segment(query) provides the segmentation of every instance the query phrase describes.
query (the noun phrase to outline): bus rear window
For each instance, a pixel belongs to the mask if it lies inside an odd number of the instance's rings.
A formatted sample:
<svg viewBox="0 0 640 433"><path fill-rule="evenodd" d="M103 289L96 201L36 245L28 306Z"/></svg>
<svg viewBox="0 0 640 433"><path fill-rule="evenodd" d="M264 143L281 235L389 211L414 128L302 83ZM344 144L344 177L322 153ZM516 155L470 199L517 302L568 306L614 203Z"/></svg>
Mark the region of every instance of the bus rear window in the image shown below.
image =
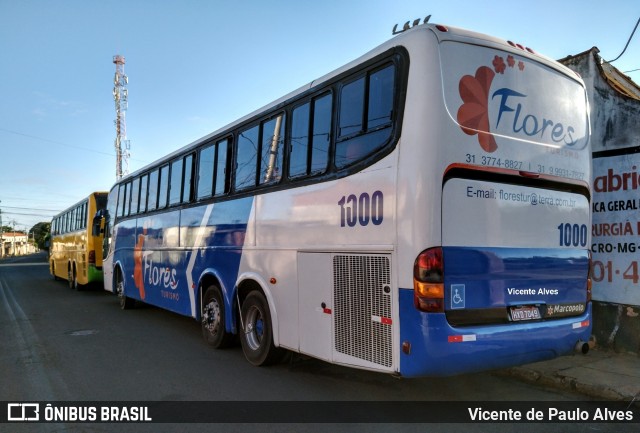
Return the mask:
<svg viewBox="0 0 640 433"><path fill-rule="evenodd" d="M578 151L585 149L588 141L588 113L584 88L574 73L557 69L524 55L458 42L446 41L440 44L442 64L441 69L445 99L449 115L459 125L461 132L471 136L476 136L483 150L490 153L496 150L509 139Z"/></svg>

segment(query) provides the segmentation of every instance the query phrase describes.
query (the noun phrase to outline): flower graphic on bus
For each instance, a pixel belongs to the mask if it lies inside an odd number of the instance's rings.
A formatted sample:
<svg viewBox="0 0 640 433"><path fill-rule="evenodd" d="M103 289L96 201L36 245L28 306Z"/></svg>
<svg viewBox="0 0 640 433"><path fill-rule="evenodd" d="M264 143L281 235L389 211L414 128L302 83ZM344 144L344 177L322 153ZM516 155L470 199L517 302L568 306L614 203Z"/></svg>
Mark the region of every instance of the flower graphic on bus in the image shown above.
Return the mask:
<svg viewBox="0 0 640 433"><path fill-rule="evenodd" d="M457 114L457 119L462 129L462 131L469 135L478 135L478 141L483 150L487 152L494 152L497 148L497 144L490 130L488 107L489 101L489 90L495 74L490 68L483 66L477 69L475 76L467 75L463 76L459 84L459 90L463 103L460 107Z"/></svg>
<svg viewBox="0 0 640 433"><path fill-rule="evenodd" d="M498 74L504 74L507 69L515 70L516 64L516 59L512 55L507 56L506 63L503 57L496 55L491 62L493 69L484 65L476 69L475 76L466 75L461 78L459 84L459 93L463 103L457 111L457 120L463 132L469 135L478 135L478 141L483 150L490 153L496 151L498 146L490 129L489 106L490 97L489 93L494 77ZM518 61L517 66L518 71L523 71L525 66L524 62Z"/></svg>
<svg viewBox="0 0 640 433"><path fill-rule="evenodd" d="M496 72L502 74L504 74L505 68L506 70L506 65L503 58L499 56L496 55L492 63Z"/></svg>
<svg viewBox="0 0 640 433"><path fill-rule="evenodd" d="M143 234L138 235L138 239L134 249L133 258L134 256L134 285L138 288L141 300L145 300L144 276L143 269L143 250L146 231L147 230L143 230Z"/></svg>

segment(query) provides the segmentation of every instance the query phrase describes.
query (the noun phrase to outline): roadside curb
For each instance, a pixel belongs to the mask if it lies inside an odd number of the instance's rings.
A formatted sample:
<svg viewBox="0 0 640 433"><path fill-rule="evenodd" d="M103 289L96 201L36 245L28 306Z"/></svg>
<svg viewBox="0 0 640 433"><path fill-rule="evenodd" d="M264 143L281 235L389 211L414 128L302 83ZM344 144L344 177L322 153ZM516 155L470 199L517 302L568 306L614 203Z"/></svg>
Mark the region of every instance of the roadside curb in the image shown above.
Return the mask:
<svg viewBox="0 0 640 433"><path fill-rule="evenodd" d="M580 383L576 378L559 374L554 375L544 374L530 369L526 367L513 367L500 373L518 378L523 381L543 387L554 388L574 392L585 395L589 397L605 400L622 401L633 400L634 395L628 395L622 394L608 387L597 384Z"/></svg>
<svg viewBox="0 0 640 433"><path fill-rule="evenodd" d="M586 355L569 355L546 361L501 370L496 374L514 377L526 382L544 387L559 389L584 395L596 399L618 401L640 401L640 357L632 354L594 350Z"/></svg>

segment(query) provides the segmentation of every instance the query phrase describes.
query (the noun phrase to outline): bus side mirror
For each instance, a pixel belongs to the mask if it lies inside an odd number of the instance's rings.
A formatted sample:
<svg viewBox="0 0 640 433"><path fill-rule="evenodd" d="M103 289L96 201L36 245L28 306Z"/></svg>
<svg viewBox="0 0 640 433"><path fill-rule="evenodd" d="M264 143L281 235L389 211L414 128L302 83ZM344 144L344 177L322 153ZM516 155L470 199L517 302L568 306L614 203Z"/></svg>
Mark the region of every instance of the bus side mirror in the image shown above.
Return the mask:
<svg viewBox="0 0 640 433"><path fill-rule="evenodd" d="M92 222L92 236L96 237L104 234L105 210L98 210L95 215Z"/></svg>

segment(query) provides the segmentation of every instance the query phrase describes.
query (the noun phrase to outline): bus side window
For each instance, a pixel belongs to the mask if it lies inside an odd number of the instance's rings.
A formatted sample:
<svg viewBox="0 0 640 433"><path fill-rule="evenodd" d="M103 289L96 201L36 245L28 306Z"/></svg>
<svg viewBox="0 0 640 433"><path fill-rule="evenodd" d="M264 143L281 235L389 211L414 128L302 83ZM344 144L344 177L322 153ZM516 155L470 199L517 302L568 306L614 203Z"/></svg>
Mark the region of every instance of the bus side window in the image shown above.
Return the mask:
<svg viewBox="0 0 640 433"><path fill-rule="evenodd" d="M216 149L214 145L209 145L209 146L202 148L199 153L197 190L197 198L200 199L211 196L213 191L215 153Z"/></svg>
<svg viewBox="0 0 640 433"><path fill-rule="evenodd" d="M214 192L216 196L222 195L228 192L229 188L229 179L228 160L229 162L228 154L230 146L229 139L225 139L218 142L216 146L215 178L215 188Z"/></svg>
<svg viewBox="0 0 640 433"><path fill-rule="evenodd" d="M256 183L257 157L259 137L259 126L257 125L249 129L239 132L236 150L235 185L235 190L242 190L255 187Z"/></svg>
<svg viewBox="0 0 640 433"><path fill-rule="evenodd" d="M375 72L370 75L368 107L367 130L370 131L375 128L391 126L393 111L393 99L394 93L395 71L394 66L389 66L381 70Z"/></svg>
<svg viewBox="0 0 640 433"><path fill-rule="evenodd" d="M331 136L332 124L332 95L328 94L314 100L313 127L310 174L324 173L327 168L329 160L329 148Z"/></svg>
<svg viewBox="0 0 640 433"><path fill-rule="evenodd" d="M282 176L283 146L284 142L285 120L284 114L279 114L278 116L263 123L262 131L261 152L261 161L260 163L261 169L260 184L266 184L278 182Z"/></svg>
<svg viewBox="0 0 640 433"><path fill-rule="evenodd" d="M180 157L180 159L175 160L171 163L171 167L169 187L169 206L179 203L181 199L182 188L183 170L183 161Z"/></svg>
<svg viewBox="0 0 640 433"><path fill-rule="evenodd" d="M165 208L167 206L168 190L168 185L169 167L170 166L166 165L160 168L160 174L159 188L158 203L158 209Z"/></svg>
<svg viewBox="0 0 640 433"><path fill-rule="evenodd" d="M125 201L124 206L125 204L124 214L125 216L130 215L131 196L132 196L131 192L132 188L131 186L131 182L127 182L125 185Z"/></svg>
<svg viewBox="0 0 640 433"><path fill-rule="evenodd" d="M119 187L118 205L117 216L122 218L125 214L126 189L126 184L121 184Z"/></svg>
<svg viewBox="0 0 640 433"><path fill-rule="evenodd" d="M341 91L339 116L339 134L336 146L335 164L339 169L359 161L370 155L387 143L391 135L395 74L394 65L389 65L342 87Z"/></svg>
<svg viewBox="0 0 640 433"><path fill-rule="evenodd" d="M83 205L82 214L81 225L81 229L87 229L88 211L88 202L84 202Z"/></svg>
<svg viewBox="0 0 640 433"><path fill-rule="evenodd" d="M364 105L365 83L365 78L363 77L357 80L347 84L342 87L340 97L339 120L338 137L341 138L360 133L363 130L362 126Z"/></svg>
<svg viewBox="0 0 640 433"><path fill-rule="evenodd" d="M307 102L293 110L290 142L289 165L289 177L292 178L308 174L308 155L310 119L310 103Z"/></svg>
<svg viewBox="0 0 640 433"><path fill-rule="evenodd" d="M139 207L139 212L142 213L146 212L147 208L147 199L148 175L144 174L141 178L140 184Z"/></svg>
<svg viewBox="0 0 640 433"><path fill-rule="evenodd" d="M130 203L131 209L130 214L132 215L137 213L138 209L139 200L140 184L140 178L135 178L132 183L131 196L131 205Z"/></svg>
<svg viewBox="0 0 640 433"><path fill-rule="evenodd" d="M184 158L184 167L183 186L181 202L185 203L192 201L193 183L193 164L194 158L192 153Z"/></svg>
<svg viewBox="0 0 640 433"><path fill-rule="evenodd" d="M147 210L151 211L155 210L158 206L158 170L156 169L149 174L148 199Z"/></svg>
<svg viewBox="0 0 640 433"><path fill-rule="evenodd" d="M292 178L326 172L329 159L329 147L331 135L332 97L330 93L316 98L310 103L306 103L297 107L293 110L289 164L289 177Z"/></svg>
<svg viewBox="0 0 640 433"><path fill-rule="evenodd" d="M80 223L80 227L81 229L85 229L87 228L88 212L88 202L84 202L82 206L82 215Z"/></svg>

